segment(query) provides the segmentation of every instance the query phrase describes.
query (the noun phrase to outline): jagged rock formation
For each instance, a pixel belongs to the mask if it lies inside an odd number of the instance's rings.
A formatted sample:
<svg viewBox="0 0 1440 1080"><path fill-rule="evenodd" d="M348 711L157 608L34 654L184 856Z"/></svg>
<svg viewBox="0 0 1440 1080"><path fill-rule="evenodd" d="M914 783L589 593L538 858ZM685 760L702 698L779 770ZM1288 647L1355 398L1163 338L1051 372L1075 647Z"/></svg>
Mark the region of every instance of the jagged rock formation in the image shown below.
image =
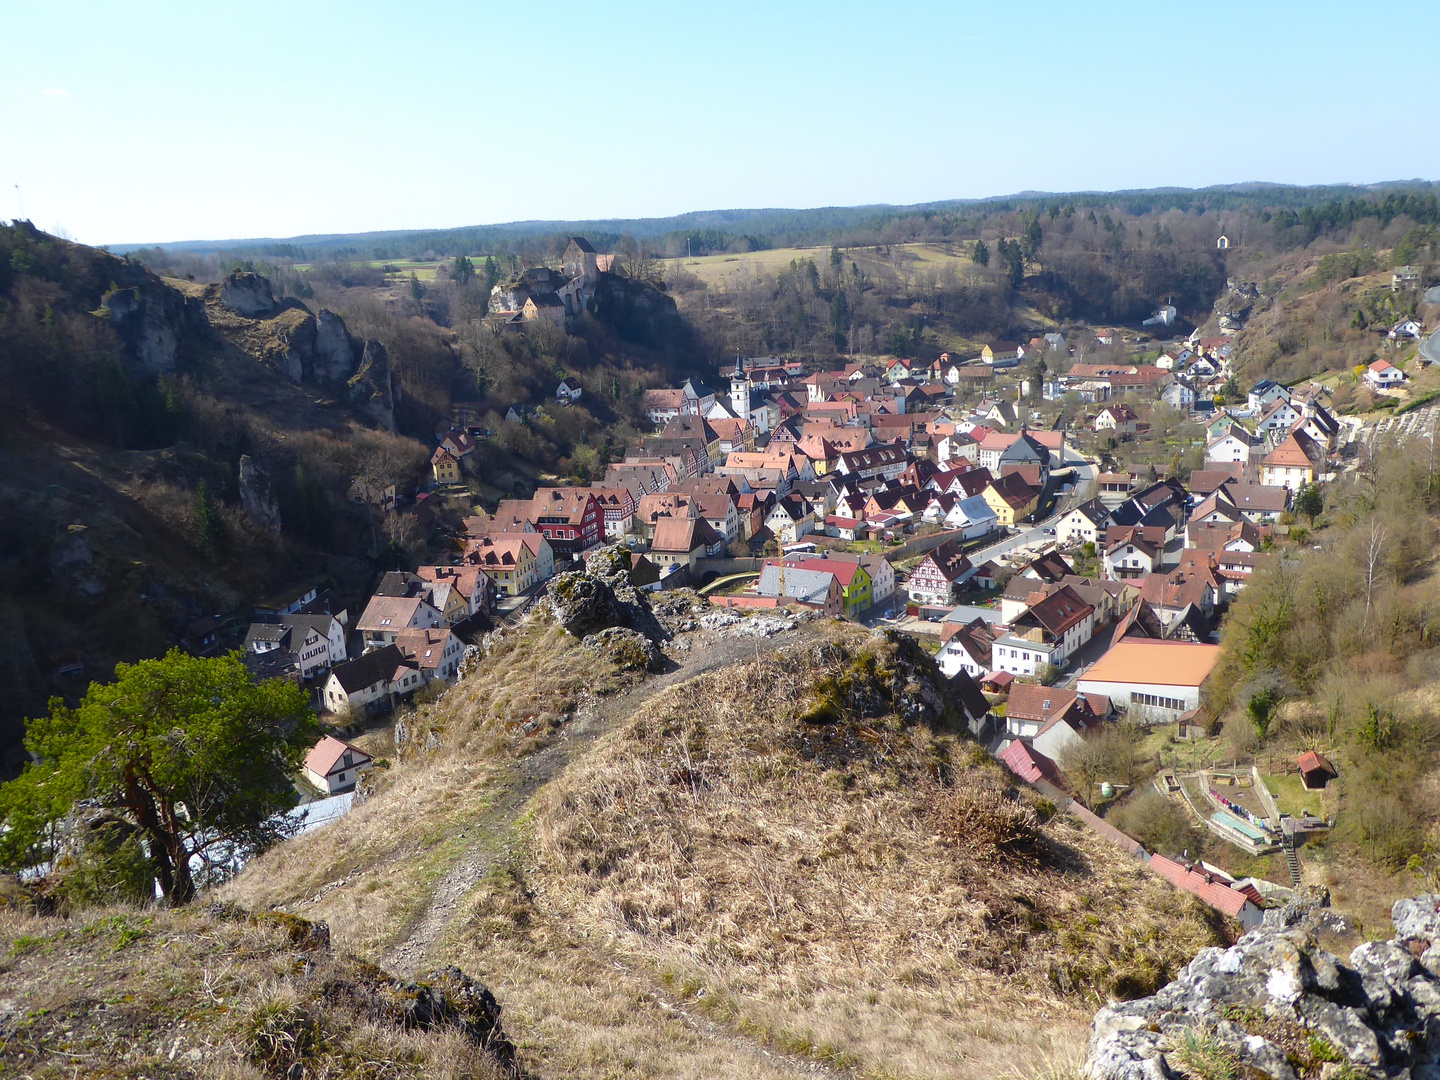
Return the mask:
<svg viewBox="0 0 1440 1080"><path fill-rule="evenodd" d="M246 514L255 525L278 536L281 530L281 520L278 505L272 491L268 475L250 455L242 455L239 462L239 493L242 506Z"/></svg>
<svg viewBox="0 0 1440 1080"><path fill-rule="evenodd" d="M105 590L105 582L94 567L94 555L89 541L88 528L81 524L71 524L54 540L49 557L49 565L52 576L56 581L65 582L69 587L86 596L97 596Z"/></svg>
<svg viewBox="0 0 1440 1080"><path fill-rule="evenodd" d="M189 298L144 271L137 275L133 273L121 275L136 279L134 284L109 290L102 299L101 309L139 367L152 376L175 374L178 368L180 346L185 340L207 334L209 329L202 303Z"/></svg>
<svg viewBox="0 0 1440 1080"><path fill-rule="evenodd" d="M345 396L375 422L392 431L396 430L394 411L401 394L384 347L379 341L362 341L351 334L340 315L324 309L315 317L296 299L274 300L268 279L253 273L237 272L205 290L211 325L220 335L296 383L344 387Z"/></svg>
<svg viewBox="0 0 1440 1080"><path fill-rule="evenodd" d="M595 313L598 318L614 327L622 336L641 343L655 344L683 334L684 322L672 297L649 284L611 273L599 275L594 294Z"/></svg>
<svg viewBox="0 0 1440 1080"><path fill-rule="evenodd" d="M276 304L269 281L264 276L251 272L237 271L230 274L221 285L220 298L224 305L237 313L251 317L267 315L274 311Z"/></svg>
<svg viewBox="0 0 1440 1080"><path fill-rule="evenodd" d="M631 583L627 553L620 545L607 545L588 557L583 571L569 571L556 575L551 581L545 604L562 628L575 637L585 638L609 627L629 627L650 639L662 639L666 636L655 616L645 595Z"/></svg>
<svg viewBox="0 0 1440 1080"><path fill-rule="evenodd" d="M1382 1077L1432 1080L1440 1076L1440 895L1398 900L1392 910L1395 938L1358 944L1342 962L1324 946L1355 932L1344 920L1325 908L1325 897L1311 898L1266 914L1264 923L1228 949L1204 948L1178 977L1153 997L1110 1005L1095 1016L1086 1073L1093 1080L1161 1080L1181 1076L1218 1076L1299 1080L1303 1078Z"/></svg>
<svg viewBox="0 0 1440 1080"><path fill-rule="evenodd" d="M657 672L664 670L665 657L654 641L638 631L625 627L611 626L585 637L581 645L609 660L622 670L642 670Z"/></svg>
<svg viewBox="0 0 1440 1080"><path fill-rule="evenodd" d="M391 370L387 351L379 341L371 340L365 342L359 367L348 381L349 397L352 403L361 407L375 420L392 432L396 430L394 410L398 392Z"/></svg>
<svg viewBox="0 0 1440 1080"><path fill-rule="evenodd" d="M313 372L315 378L332 382L345 382L354 374L360 363L363 344L351 335L340 316L326 309L321 309L316 317L315 332Z"/></svg>

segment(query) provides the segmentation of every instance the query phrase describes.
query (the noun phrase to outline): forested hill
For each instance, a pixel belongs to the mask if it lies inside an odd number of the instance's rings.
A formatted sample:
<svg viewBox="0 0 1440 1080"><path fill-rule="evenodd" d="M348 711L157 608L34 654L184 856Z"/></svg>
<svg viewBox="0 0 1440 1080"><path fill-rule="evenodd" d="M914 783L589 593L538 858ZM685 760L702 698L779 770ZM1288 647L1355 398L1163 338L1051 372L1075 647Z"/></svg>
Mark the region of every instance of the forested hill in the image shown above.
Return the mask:
<svg viewBox="0 0 1440 1080"><path fill-rule="evenodd" d="M1291 223L1311 240L1322 229L1373 215L1386 222L1403 213L1430 225L1439 221L1434 182L1415 180L1359 185L1292 186L1264 183L1244 183L1195 189L1163 188L1108 192L1025 192L996 198L943 200L902 206L884 204L804 209L769 208L696 211L669 217L570 221L540 220L465 227L184 242L163 245L167 251L256 257L397 259L427 252L442 256L511 251L554 238L583 235L605 250L627 234L645 240L664 254L695 254L825 243L853 244L889 232L888 241L965 233L990 216L1029 211L1038 214L1055 205L1139 216L1175 211L1186 213L1232 213ZM117 252L137 251L146 244L116 245Z"/></svg>

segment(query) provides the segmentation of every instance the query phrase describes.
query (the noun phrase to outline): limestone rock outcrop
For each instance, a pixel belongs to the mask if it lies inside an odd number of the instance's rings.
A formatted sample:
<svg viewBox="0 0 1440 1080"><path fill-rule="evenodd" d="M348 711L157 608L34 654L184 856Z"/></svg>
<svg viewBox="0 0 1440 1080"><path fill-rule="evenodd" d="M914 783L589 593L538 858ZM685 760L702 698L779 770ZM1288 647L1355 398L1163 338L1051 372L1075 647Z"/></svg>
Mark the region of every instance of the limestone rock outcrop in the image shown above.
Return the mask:
<svg viewBox="0 0 1440 1080"><path fill-rule="evenodd" d="M394 409L399 396L399 390L395 383L385 347L378 340L365 341L359 367L348 381L349 397L352 403L364 409L372 418L392 432L396 430Z"/></svg>
<svg viewBox="0 0 1440 1080"><path fill-rule="evenodd" d="M1380 1077L1433 1080L1440 1077L1440 896L1425 895L1396 902L1391 912L1396 934L1391 940L1361 942L1342 960L1326 947L1354 934L1354 928L1325 907L1325 897L1312 897L1266 914L1264 922L1228 949L1206 948L1173 981L1154 996L1104 1007L1095 1016L1085 1074L1095 1080L1158 1080L1216 1072L1265 1080L1301 1080L1305 1077Z"/></svg>
<svg viewBox="0 0 1440 1080"><path fill-rule="evenodd" d="M645 595L631 583L626 549L618 545L607 545L587 557L585 569L558 574L551 580L544 603L562 627L573 636L585 638L611 627L626 627L651 640L663 639L665 635Z"/></svg>
<svg viewBox="0 0 1440 1080"><path fill-rule="evenodd" d="M239 462L239 490L241 505L250 520L259 527L274 534L279 534L281 530L281 520L278 504L273 494L268 475L258 463L248 455L242 455Z"/></svg>
<svg viewBox="0 0 1440 1080"><path fill-rule="evenodd" d="M186 340L207 333L209 329L202 302L187 297L150 275L138 275L133 272L127 275L136 283L108 291L102 299L101 308L132 358L145 373L151 376L172 375L180 368L179 355L181 346Z"/></svg>
<svg viewBox="0 0 1440 1080"><path fill-rule="evenodd" d="M264 316L274 311L276 304L269 280L260 274L244 271L237 271L230 274L222 283L220 293L221 302L233 311L249 317Z"/></svg>
<svg viewBox="0 0 1440 1080"><path fill-rule="evenodd" d="M321 309L316 317L315 330L313 373L315 378L332 382L347 382L355 372L360 362L363 346L349 331L340 316L327 309Z"/></svg>
<svg viewBox="0 0 1440 1080"><path fill-rule="evenodd" d="M664 670L665 656L654 641L638 631L625 627L611 626L585 637L581 645L613 663L622 670L644 670L654 673Z"/></svg>

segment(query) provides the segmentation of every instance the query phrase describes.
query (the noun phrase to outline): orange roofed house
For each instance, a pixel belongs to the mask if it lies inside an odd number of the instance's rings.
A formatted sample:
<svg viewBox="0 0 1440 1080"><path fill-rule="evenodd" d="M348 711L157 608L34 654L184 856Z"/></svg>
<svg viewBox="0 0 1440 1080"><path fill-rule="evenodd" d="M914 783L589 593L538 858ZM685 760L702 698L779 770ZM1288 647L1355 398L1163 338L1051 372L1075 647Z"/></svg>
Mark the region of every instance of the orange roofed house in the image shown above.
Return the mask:
<svg viewBox="0 0 1440 1080"><path fill-rule="evenodd" d="M1130 718L1151 723L1173 722L1186 712L1199 707L1202 687L1219 661L1221 650L1219 646L1164 641L1125 639L1119 641L1086 672L1077 684L1081 692L1107 695L1117 707L1129 709Z"/></svg>
<svg viewBox="0 0 1440 1080"><path fill-rule="evenodd" d="M505 596L520 595L539 581L536 553L531 546L531 541L538 540L538 544L548 546L548 541L539 533L501 533L474 538L467 542L464 557L465 563L478 566L493 580L498 591Z"/></svg>

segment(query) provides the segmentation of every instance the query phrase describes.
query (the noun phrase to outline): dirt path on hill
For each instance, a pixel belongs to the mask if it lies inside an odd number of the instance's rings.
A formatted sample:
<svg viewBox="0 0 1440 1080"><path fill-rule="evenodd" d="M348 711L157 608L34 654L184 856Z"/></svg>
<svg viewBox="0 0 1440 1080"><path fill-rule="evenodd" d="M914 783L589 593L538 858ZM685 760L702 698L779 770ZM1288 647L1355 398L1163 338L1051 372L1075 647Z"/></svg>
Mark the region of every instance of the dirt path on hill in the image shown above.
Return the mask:
<svg viewBox="0 0 1440 1080"><path fill-rule="evenodd" d="M582 703L556 742L518 763L502 793L484 814L466 826L466 831L479 838L438 882L428 906L406 938L396 944L379 964L399 976L418 976L432 962L432 947L452 925L463 900L490 871L504 853L502 844L538 789L556 777L602 735L657 694L673 686L718 668L750 660L810 637L809 627L804 623L770 637L740 637L732 629L681 634L675 642L689 647L682 652L672 647L671 654L678 666L619 694L602 698L589 698Z"/></svg>

